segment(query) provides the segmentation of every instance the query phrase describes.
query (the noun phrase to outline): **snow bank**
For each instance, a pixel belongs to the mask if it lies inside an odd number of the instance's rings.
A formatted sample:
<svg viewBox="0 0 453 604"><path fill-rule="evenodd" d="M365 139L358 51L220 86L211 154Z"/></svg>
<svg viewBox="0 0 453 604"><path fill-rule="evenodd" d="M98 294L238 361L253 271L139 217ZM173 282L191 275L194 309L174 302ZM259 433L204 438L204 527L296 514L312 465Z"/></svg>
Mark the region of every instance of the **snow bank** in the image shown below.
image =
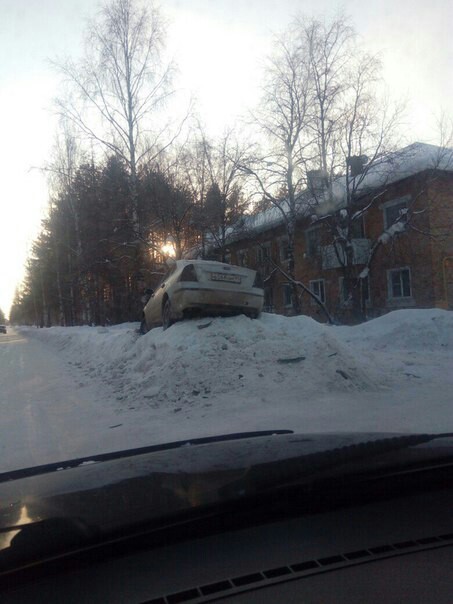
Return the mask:
<svg viewBox="0 0 453 604"><path fill-rule="evenodd" d="M260 319L252 320L243 316L224 318L207 318L177 323L166 331L156 327L143 337L138 334L138 324L133 323L105 328L87 327L38 329L21 327L23 334L39 341L50 350L59 352L80 384L101 383L104 399L114 403L123 435L117 434L120 443L156 442L250 429L291 428L300 432L339 430L391 431L438 430L453 425L451 394L453 387L453 312L433 310L399 310L364 324L351 327L327 326L305 316L291 318L263 313Z"/></svg>
<svg viewBox="0 0 453 604"><path fill-rule="evenodd" d="M345 343L358 347L377 350L382 349L414 351L426 351L437 352L448 351L453 352L453 312L437 309L407 309L405 310L397 310L364 324L353 327L344 327L338 328Z"/></svg>
<svg viewBox="0 0 453 604"><path fill-rule="evenodd" d="M252 320L244 316L224 318L202 319L177 323L165 332L160 328L154 329L144 336L137 335L137 323L106 328L77 327L30 330L30 334L58 348L73 365L91 378L100 378L111 386L119 400L126 399L154 407L168 401L189 404L202 400L211 400L221 394L250 392L255 396L268 396L271 391L278 400L283 387L307 397L324 392L345 392L353 390L378 390L384 378L364 357L338 338L335 329L304 316L290 318L264 313L260 319Z"/></svg>
<svg viewBox="0 0 453 604"><path fill-rule="evenodd" d="M380 365L364 351L387 349L426 350L453 349L453 314L445 310L400 310L356 327L331 327L304 316L290 318L264 313L258 321L243 316L226 318L202 319L178 323L165 332L158 327L144 336L137 335L138 324L126 324L105 328L77 327L27 330L33 335L59 349L73 365L90 377L99 378L110 385L119 400L126 399L153 407L167 401L188 404L227 393L251 393L255 396L269 396L270 391L279 399L282 390L296 392L303 398L324 393L358 391L374 391L391 386L392 379L386 363Z"/></svg>
<svg viewBox="0 0 453 604"><path fill-rule="evenodd" d="M263 314L260 320L253 321L244 316L193 321L176 324L167 333L157 328L139 340L134 350L129 355L131 369L144 388L149 387L149 396L156 399L189 400L199 397L210 398L215 395L237 391L251 392L255 395L272 391L277 393L283 387L292 389L297 388L301 394L311 395L315 392L344 391L355 389L365 390L378 387L379 379L374 370L366 365L347 347L336 338L333 329L306 317L287 318L275 315Z"/></svg>

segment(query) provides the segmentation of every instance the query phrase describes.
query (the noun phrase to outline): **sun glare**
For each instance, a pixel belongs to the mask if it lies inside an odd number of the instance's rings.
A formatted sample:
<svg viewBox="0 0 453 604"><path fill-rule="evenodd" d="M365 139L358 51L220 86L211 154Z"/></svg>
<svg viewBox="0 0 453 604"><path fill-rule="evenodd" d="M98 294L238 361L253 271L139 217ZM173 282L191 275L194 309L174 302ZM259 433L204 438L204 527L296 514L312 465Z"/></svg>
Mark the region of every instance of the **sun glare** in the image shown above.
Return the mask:
<svg viewBox="0 0 453 604"><path fill-rule="evenodd" d="M161 251L164 256L174 258L176 254L176 251L173 243L169 242L167 242L162 246Z"/></svg>

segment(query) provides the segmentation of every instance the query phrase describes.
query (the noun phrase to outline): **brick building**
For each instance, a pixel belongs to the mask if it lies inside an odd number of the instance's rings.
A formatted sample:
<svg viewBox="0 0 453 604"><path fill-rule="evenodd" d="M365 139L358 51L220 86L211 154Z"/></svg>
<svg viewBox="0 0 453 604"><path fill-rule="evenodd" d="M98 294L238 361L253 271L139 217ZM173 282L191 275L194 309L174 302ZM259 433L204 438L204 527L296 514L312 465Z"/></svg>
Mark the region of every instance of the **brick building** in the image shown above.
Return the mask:
<svg viewBox="0 0 453 604"><path fill-rule="evenodd" d="M415 143L364 171L353 198L349 197L349 216L359 216L348 224L355 231L349 235L352 252L348 272L334 247L332 235L332 220L341 225L342 211L346 215L344 196L337 193L344 184L344 179L338 179L330 186L337 189L335 208L327 207L327 203L312 204L312 195L307 191L301 194L302 201L298 214L294 246L294 271L296 279L301 281L324 302L329 311L338 321L351 322L367 317L375 317L395 309L436 307L453 308L453 162L451 153L434 146ZM265 310L282 314L293 314L292 288L277 267L287 270L288 264L287 234L282 214L275 206L257 215L245 217L241 226L232 233L226 251L232 264L245 265L259 270L264 278L265 290ZM300 300L302 313L324 320L324 313L308 293L302 293ZM352 272L355 276L354 287L360 289L361 313L357 314L350 291L352 280L344 278Z"/></svg>

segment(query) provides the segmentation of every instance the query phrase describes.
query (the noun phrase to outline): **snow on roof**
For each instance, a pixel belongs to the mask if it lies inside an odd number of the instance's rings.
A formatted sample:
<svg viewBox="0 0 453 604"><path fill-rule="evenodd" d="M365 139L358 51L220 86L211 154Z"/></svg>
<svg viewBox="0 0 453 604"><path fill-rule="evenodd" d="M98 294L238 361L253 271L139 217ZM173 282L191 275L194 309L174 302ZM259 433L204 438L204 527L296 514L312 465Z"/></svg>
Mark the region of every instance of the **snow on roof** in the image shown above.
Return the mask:
<svg viewBox="0 0 453 604"><path fill-rule="evenodd" d="M288 211L289 206L286 200L283 200L281 204L281 209L275 205L257 214L253 215L245 216L242 221L242 228L239 230L250 230L255 231L266 230L275 226L277 226L283 222L284 218L283 212Z"/></svg>
<svg viewBox="0 0 453 604"><path fill-rule="evenodd" d="M319 216L324 215L340 208L347 198L346 192L347 186L356 194L365 194L372 190L391 184L418 173L431 169L453 171L453 149L419 142L410 145L374 161L372 165L366 166L364 173L350 180L348 185L345 176L338 177L332 184L332 197L334 201L334 207L327 201L323 204L313 198L307 189L299 195L297 205L297 214L302 215L315 214ZM284 214L288 212L289 206L287 200L282 200L280 208L273 206L257 214L243 217L229 237L230 242L243 238L249 233L256 234L276 227L284 223Z"/></svg>
<svg viewBox="0 0 453 604"><path fill-rule="evenodd" d="M365 167L365 175L359 183L357 188L359 192L364 192L385 185L393 183L423 171L432 169L453 171L453 149L433 145L419 142L415 142L407 147L389 154L383 158L375 161L368 170Z"/></svg>
<svg viewBox="0 0 453 604"><path fill-rule="evenodd" d="M270 229L283 224L285 217L289 211L289 204L287 200L282 200L279 204L279 208L275 205L257 214L244 216L232 231L228 241L233 241L244 236L249 232L258 233ZM309 195L307 190L301 193L296 201L296 214L301 215L306 212L311 207L313 207L313 201Z"/></svg>

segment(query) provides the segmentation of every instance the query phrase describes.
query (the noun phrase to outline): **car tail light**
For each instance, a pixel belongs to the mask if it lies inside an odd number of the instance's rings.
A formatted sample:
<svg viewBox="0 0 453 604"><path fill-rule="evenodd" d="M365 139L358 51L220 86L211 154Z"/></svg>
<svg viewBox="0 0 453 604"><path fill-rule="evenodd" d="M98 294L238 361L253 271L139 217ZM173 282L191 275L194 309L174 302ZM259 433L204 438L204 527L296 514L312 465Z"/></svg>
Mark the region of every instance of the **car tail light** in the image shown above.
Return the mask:
<svg viewBox="0 0 453 604"><path fill-rule="evenodd" d="M185 266L181 274L179 281L184 282L197 282L198 280L195 269L193 264L190 264Z"/></svg>
<svg viewBox="0 0 453 604"><path fill-rule="evenodd" d="M262 277L259 271L257 273L256 271L255 279L253 285L253 287L263 288L264 285Z"/></svg>

